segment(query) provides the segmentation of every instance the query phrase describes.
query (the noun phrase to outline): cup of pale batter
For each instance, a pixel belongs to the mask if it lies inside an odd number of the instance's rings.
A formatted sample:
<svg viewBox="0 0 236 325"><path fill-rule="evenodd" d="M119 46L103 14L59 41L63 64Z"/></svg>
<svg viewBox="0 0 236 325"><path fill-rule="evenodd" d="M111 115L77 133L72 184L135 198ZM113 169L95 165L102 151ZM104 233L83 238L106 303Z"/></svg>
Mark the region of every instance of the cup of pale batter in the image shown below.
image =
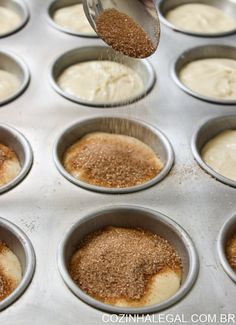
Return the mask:
<svg viewBox="0 0 236 325"><path fill-rule="evenodd" d="M4 124L0 124L0 194L5 192L11 189L21 182L25 177L28 173L32 165L33 157L31 146L27 140L20 132L13 128L9 126Z"/></svg>
<svg viewBox="0 0 236 325"><path fill-rule="evenodd" d="M7 36L13 33L14 33L23 27L27 22L29 18L29 12L27 7L23 1L15 0L0 0L0 38L3 37Z"/></svg>
<svg viewBox="0 0 236 325"><path fill-rule="evenodd" d="M24 62L12 53L4 51L0 51L0 105L5 104L13 100L19 96L26 88L28 86L30 77L28 69Z"/></svg>
<svg viewBox="0 0 236 325"><path fill-rule="evenodd" d="M58 57L51 66L51 83L54 89L61 95L77 103L89 106L98 107L113 107L132 103L147 95L154 85L155 81L155 73L150 63L146 60L139 60L127 57L107 47L98 46L94 47L85 47L74 49Z"/></svg>
<svg viewBox="0 0 236 325"><path fill-rule="evenodd" d="M0 218L0 276L1 280L0 285L0 311L12 304L17 299L21 296L30 283L34 273L35 265L35 254L31 243L29 239L17 226L2 218ZM5 292L7 296L4 296Z"/></svg>
<svg viewBox="0 0 236 325"><path fill-rule="evenodd" d="M192 138L192 152L198 164L208 173L218 180L230 186L236 187L236 115L227 115L210 119L206 121L198 127Z"/></svg>
<svg viewBox="0 0 236 325"><path fill-rule="evenodd" d="M63 279L72 292L79 298L94 307L107 312L122 314L138 314L158 312L172 305L184 297L185 294L190 290L196 279L198 272L198 259L196 251L190 238L186 232L178 225L173 221L159 212L145 208L136 206L116 206L103 208L102 210L91 213L75 224L66 234L59 246L57 259L59 270ZM177 254L181 261L181 274L177 272L177 276L169 270L161 272L154 281L145 285L150 285L148 292L152 292L145 302L141 298L133 299L136 301L124 301L114 304L114 301L105 303L93 297L80 288L71 278L71 262L79 246L85 237L98 231L106 231L105 236L100 240L105 240L107 249L106 252L109 253L109 242L116 241L119 243L119 236L123 236L122 232L130 232L130 238L132 242L135 238L136 234L131 232L135 229L139 232L138 237L144 235L143 231L147 231L151 235L158 236L156 239L167 240L167 246L175 251L169 261ZM134 272L138 277L134 279L119 279L123 281L129 280L134 281L133 290L137 289L136 285L140 285L140 273L136 273L138 268L143 269L143 263L138 262L139 257L137 257L137 264ZM109 265L107 270L100 270L108 275L108 283L114 274L109 274ZM97 247L92 244L94 249L100 251L101 245L98 239ZM148 258L150 265L154 251L151 252ZM144 237L142 242L147 244L146 249L151 248ZM132 254L132 245L128 249L128 254ZM136 263L135 259L132 259L132 265ZM125 249L125 247L121 247L121 251ZM166 254L170 249L166 248ZM142 250L139 254L145 254ZM110 263L111 269L114 264ZM144 249L140 246L140 250ZM154 292L150 289L153 288Z"/></svg>
<svg viewBox="0 0 236 325"><path fill-rule="evenodd" d="M228 256L227 256L229 245L232 244L232 239L234 239L234 253L235 253L236 252L235 248L236 246L235 241L236 243L236 215L234 215L225 222L220 231L217 242L217 249L220 262L223 268L230 278L236 283L236 270L232 268L232 266L229 262ZM236 255L234 254L234 267L236 264Z"/></svg>
<svg viewBox="0 0 236 325"><path fill-rule="evenodd" d="M236 3L229 0L222 1L216 0L192 0L188 1L184 0L161 0L159 3L160 20L167 26L176 31L195 36L214 37L225 36L236 32Z"/></svg>
<svg viewBox="0 0 236 325"><path fill-rule="evenodd" d="M90 119L82 120L66 128L56 141L53 154L56 166L61 174L70 181L76 185L89 190L106 193L128 193L141 190L151 186L163 180L168 174L174 162L174 155L172 147L168 140L162 132L150 125L137 120L132 120L124 118L104 117L98 117Z"/></svg>
<svg viewBox="0 0 236 325"><path fill-rule="evenodd" d="M210 102L222 104L236 104L236 48L234 47L223 45L205 45L190 49L182 53L172 67L172 76L177 85L183 90L189 94L200 99Z"/></svg>
<svg viewBox="0 0 236 325"><path fill-rule="evenodd" d="M83 2L80 0L56 0L51 3L48 9L49 20L52 25L59 30L66 33L83 37L97 38L97 35L88 21L84 12L83 6Z"/></svg>

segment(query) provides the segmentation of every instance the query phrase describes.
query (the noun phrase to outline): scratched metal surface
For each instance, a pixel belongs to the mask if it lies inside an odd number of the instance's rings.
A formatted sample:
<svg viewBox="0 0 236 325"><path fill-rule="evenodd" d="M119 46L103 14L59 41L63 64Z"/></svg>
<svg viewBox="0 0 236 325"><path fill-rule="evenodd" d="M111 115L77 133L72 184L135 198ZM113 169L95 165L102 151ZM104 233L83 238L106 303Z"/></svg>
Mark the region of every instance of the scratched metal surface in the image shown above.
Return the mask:
<svg viewBox="0 0 236 325"><path fill-rule="evenodd" d="M0 197L0 215L18 225L29 236L35 249L37 260L36 272L31 285L20 299L0 314L0 324L9 325L36 325L102 324L102 312L92 308L76 298L66 287L57 271L56 256L58 244L69 227L87 213L105 206L119 204L136 204L156 209L179 223L191 236L194 241L200 257L200 271L196 284L189 294L179 303L163 313L183 314L187 317L193 313L234 313L236 297L235 285L224 272L218 261L216 249L216 240L219 230L226 219L236 212L236 190L213 179L200 169L194 161L190 147L190 142L194 129L204 118L236 112L236 106L223 106L204 102L189 96L177 87L171 79L170 70L171 65L181 52L196 45L207 44L236 44L236 35L220 38L199 38L176 33L162 25L161 44L156 54L150 58L157 75L157 83L149 95L137 103L124 107L104 109L103 110L79 105L71 102L57 94L49 84L49 66L58 55L72 48L103 43L98 39L80 38L60 32L52 27L47 20L47 8L49 1L37 0L27 0L30 11L30 21L22 30L15 34L0 40L1 49L11 50L25 60L31 72L31 82L25 93L16 100L0 108L0 120L15 127L23 133L31 143L34 154L34 163L31 171L24 181L15 188ZM112 195L89 192L70 183L57 172L52 157L52 150L55 139L66 126L81 118L107 115L135 117L150 122L162 130L167 136L173 145L176 157L175 166L167 178L152 188L136 193L121 195Z"/></svg>

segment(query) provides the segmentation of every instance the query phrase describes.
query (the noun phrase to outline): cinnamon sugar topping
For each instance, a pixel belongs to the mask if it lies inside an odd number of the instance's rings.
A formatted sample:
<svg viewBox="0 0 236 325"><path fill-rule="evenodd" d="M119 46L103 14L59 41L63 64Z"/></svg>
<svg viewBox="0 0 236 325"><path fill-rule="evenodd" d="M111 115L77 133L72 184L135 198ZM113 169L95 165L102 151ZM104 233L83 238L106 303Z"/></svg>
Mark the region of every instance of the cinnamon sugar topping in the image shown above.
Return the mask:
<svg viewBox="0 0 236 325"><path fill-rule="evenodd" d="M146 230L111 227L107 227L102 230L93 233L85 237L78 250L72 258L70 266L70 273L72 278L79 287L88 294L95 298L104 302L111 303L120 298L124 298L128 300L139 300L145 295L153 276L167 269L171 269L177 273L181 273L181 260L176 251L167 240Z"/></svg>
<svg viewBox="0 0 236 325"><path fill-rule="evenodd" d="M226 253L228 261L234 271L236 272L236 232L228 242L226 246Z"/></svg>
<svg viewBox="0 0 236 325"><path fill-rule="evenodd" d="M14 290L12 281L6 275L1 268L1 265L0 267L0 301L4 299ZM0 254L4 254L4 251L8 250L6 244L0 241Z"/></svg>
<svg viewBox="0 0 236 325"><path fill-rule="evenodd" d="M145 183L155 177L162 170L163 165L152 149L140 141L134 138L122 135L118 135L105 133L91 133L84 137L68 149L64 156L64 160L63 164L67 171L75 177L88 183L98 186L102 186L112 188L122 188L129 187Z"/></svg>
<svg viewBox="0 0 236 325"><path fill-rule="evenodd" d="M10 148L0 143L0 186L2 186L8 183L18 175L21 169L20 162L15 152Z"/></svg>
<svg viewBox="0 0 236 325"><path fill-rule="evenodd" d="M0 168L4 162L9 159L15 158L15 154L11 149L4 145L0 143Z"/></svg>

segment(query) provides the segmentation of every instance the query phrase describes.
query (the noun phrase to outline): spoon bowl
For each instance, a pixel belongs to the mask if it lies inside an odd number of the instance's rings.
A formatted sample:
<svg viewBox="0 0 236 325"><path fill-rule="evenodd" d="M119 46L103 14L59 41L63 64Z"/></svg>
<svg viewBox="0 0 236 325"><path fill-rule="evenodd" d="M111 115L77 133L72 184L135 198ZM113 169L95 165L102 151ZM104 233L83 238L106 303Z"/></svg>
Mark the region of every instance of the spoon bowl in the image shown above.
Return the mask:
<svg viewBox="0 0 236 325"><path fill-rule="evenodd" d="M154 0L149 0L101 0L83 0L84 10L88 20L93 28L97 33L97 20L105 11L113 9L128 16L143 29L147 36L153 44L153 52L156 50L159 43L160 35L160 24L156 5ZM106 39L105 39L100 35L107 44Z"/></svg>

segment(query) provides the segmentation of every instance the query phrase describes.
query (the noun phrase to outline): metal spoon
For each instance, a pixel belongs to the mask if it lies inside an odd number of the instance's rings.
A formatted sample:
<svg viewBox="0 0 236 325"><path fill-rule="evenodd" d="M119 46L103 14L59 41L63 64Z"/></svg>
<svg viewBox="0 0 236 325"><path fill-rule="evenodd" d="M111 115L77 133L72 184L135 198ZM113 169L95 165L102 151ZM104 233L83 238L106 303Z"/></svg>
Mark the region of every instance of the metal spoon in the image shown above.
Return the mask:
<svg viewBox="0 0 236 325"><path fill-rule="evenodd" d="M88 20L95 31L97 31L96 24L97 19L105 10L110 9L115 9L120 12L124 13L133 19L136 23L140 25L146 33L149 38L153 43L154 51L156 50L159 42L160 36L160 24L156 4L156 0L83 0L84 10Z"/></svg>

